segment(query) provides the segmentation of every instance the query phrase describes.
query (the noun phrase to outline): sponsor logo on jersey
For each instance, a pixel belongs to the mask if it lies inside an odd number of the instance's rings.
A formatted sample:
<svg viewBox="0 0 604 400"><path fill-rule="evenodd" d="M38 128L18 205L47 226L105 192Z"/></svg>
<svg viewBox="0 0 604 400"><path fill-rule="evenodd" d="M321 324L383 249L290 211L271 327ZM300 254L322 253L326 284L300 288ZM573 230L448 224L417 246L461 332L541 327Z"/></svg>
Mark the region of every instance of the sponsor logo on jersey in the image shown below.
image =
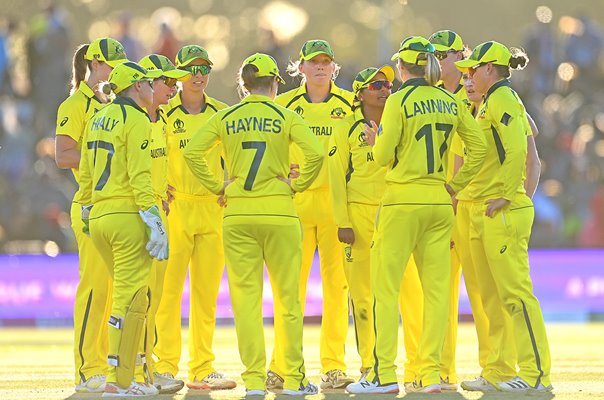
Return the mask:
<svg viewBox="0 0 604 400"><path fill-rule="evenodd" d="M500 250L500 254L503 254L507 249L507 245L503 245L505 246L502 246Z"/></svg>
<svg viewBox="0 0 604 400"><path fill-rule="evenodd" d="M352 251L352 250L351 246L346 246L344 250L345 250L346 262L353 262Z"/></svg>
<svg viewBox="0 0 604 400"><path fill-rule="evenodd" d="M141 145L141 150L143 150L147 148L149 144L149 140L144 140L142 144Z"/></svg>
<svg viewBox="0 0 604 400"><path fill-rule="evenodd" d="M60 125L62 127L67 123L69 119L68 117L65 117L61 120Z"/></svg>
<svg viewBox="0 0 604 400"><path fill-rule="evenodd" d="M301 106L297 106L294 110L298 115L303 116L304 112L304 110Z"/></svg>
<svg viewBox="0 0 604 400"><path fill-rule="evenodd" d="M186 130L184 121L183 121L179 118L175 120L173 124L174 131L172 131L176 134L184 133Z"/></svg>
<svg viewBox="0 0 604 400"><path fill-rule="evenodd" d="M346 114L346 113L341 107L337 107L332 110L330 115L332 119L341 119L345 118Z"/></svg>
<svg viewBox="0 0 604 400"><path fill-rule="evenodd" d="M337 151L337 147L335 146L333 146L330 150L328 154L329 156L333 156L336 152Z"/></svg>
<svg viewBox="0 0 604 400"><path fill-rule="evenodd" d="M361 132L358 136L359 147L365 147L369 146L369 145L366 140L366 136L364 132Z"/></svg>

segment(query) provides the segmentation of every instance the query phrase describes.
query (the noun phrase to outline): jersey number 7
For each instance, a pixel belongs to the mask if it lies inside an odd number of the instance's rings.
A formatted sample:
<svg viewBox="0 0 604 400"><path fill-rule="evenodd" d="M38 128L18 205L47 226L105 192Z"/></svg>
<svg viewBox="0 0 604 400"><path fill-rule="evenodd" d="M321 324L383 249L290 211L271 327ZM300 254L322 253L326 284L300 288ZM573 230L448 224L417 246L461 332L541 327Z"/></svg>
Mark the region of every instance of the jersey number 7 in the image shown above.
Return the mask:
<svg viewBox="0 0 604 400"><path fill-rule="evenodd" d="M425 139L427 166L428 175L434 173L435 163L433 129L432 124L424 124L418 131L414 137L418 141ZM448 146L448 139L453 128L453 124L447 124L437 123L434 125L436 130L444 133L443 141L440 144L439 149L440 165L438 172L443 172L443 165L442 160Z"/></svg>
<svg viewBox="0 0 604 400"><path fill-rule="evenodd" d="M244 189L249 191L252 190L253 185L258 172L259 167L264 154L266 149L266 142L254 141L247 142L242 142L242 149L252 149L256 150L253 160L244 185Z"/></svg>
<svg viewBox="0 0 604 400"><path fill-rule="evenodd" d="M105 167L95 187L95 190L102 190L106 184L110 174L111 170L111 164L112 158L114 154L114 147L112 143L104 141L99 140L95 141L87 142L87 148L90 150L94 150L93 164L96 165L97 153L97 149L103 149L108 151L107 156Z"/></svg>

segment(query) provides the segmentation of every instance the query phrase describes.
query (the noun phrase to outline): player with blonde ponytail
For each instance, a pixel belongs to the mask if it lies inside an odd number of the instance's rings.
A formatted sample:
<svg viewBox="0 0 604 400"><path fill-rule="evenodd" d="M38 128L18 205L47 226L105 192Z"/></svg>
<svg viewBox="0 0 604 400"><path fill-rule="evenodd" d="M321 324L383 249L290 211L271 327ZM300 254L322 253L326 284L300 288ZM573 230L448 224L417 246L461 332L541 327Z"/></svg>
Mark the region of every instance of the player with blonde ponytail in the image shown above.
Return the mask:
<svg viewBox="0 0 604 400"><path fill-rule="evenodd" d="M479 169L486 152L485 143L476 123L463 104L448 92L435 86L440 78L440 69L433 45L425 38L413 36L405 39L394 56L403 85L399 91L389 97L386 103L373 152L377 164L388 167L386 178L387 185L378 213L371 257L371 277L374 296L374 320L376 336L373 368L365 378L346 387L348 392L358 394L399 393L395 362L397 354L399 317L398 302L401 282L409 256L413 254L422 283L424 308L422 333L418 348L416 381L405 387L406 392L440 393L440 361L447 328L443 323L448 317L450 282L450 240L454 217L450 197L445 185L445 165L452 132L457 131L468 147L468 160L449 184L458 190L466 186Z"/></svg>
<svg viewBox="0 0 604 400"><path fill-rule="evenodd" d="M80 217L80 191L74 197L70 213L72 226L78 246L79 260L79 280L74 307L74 354L76 371L75 376L76 391L84 393L91 392L100 392L104 390L107 365L107 321L109 317L111 293L111 284L108 271L101 256L89 237L83 231L84 226ZM99 38L88 44L80 45L74 53L72 71L71 94L60 106L57 113L55 152L55 159L59 168L71 168L77 182L79 183L79 167L84 130L86 123L107 101L107 96L100 90L99 83L107 80L113 68L119 64L127 61L122 45L116 40L109 38Z"/></svg>

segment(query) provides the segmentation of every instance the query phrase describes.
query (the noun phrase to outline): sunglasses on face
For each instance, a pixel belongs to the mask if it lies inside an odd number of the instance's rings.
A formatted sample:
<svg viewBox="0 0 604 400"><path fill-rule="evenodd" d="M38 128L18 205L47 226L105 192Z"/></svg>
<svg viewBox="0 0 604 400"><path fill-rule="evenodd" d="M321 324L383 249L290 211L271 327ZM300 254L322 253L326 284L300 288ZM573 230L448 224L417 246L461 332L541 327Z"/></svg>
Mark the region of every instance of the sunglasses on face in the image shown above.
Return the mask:
<svg viewBox="0 0 604 400"><path fill-rule="evenodd" d="M175 78L171 78L163 76L159 78L157 79L159 79L167 86L171 88L175 86L177 82L177 79Z"/></svg>
<svg viewBox="0 0 604 400"><path fill-rule="evenodd" d="M390 81L386 80L376 80L378 81L373 81L369 83L365 86L362 88L366 88L371 91L377 91L382 89L383 88L390 89L392 88L392 84Z"/></svg>
<svg viewBox="0 0 604 400"><path fill-rule="evenodd" d="M179 68L181 69L189 72L193 75L196 75L197 73L201 73L201 75L205 75L204 76L209 74L212 68L208 65L193 65L191 66L187 66Z"/></svg>
<svg viewBox="0 0 604 400"><path fill-rule="evenodd" d="M456 53L459 51L455 50L449 50L445 51L435 51L435 55L438 60L444 60L446 57L447 59L448 54L452 53Z"/></svg>
<svg viewBox="0 0 604 400"><path fill-rule="evenodd" d="M488 62L482 62L468 69L469 76L471 77L475 74L478 69L490 63Z"/></svg>

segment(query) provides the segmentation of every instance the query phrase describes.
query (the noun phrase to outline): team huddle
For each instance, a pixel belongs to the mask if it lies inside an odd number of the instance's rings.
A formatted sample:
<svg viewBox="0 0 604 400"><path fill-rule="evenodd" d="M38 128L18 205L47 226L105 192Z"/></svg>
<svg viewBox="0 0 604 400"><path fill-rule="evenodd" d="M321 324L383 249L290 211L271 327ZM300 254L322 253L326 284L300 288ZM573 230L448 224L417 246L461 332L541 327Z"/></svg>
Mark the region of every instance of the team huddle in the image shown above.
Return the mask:
<svg viewBox="0 0 604 400"><path fill-rule="evenodd" d="M509 82L511 69L522 69L529 60L522 51L490 40L469 51L457 33L439 30L428 39L415 35L404 39L392 59L397 66L368 67L357 74L350 92L334 84L339 68L330 44L323 40L305 41L297 60L289 63L288 74L303 78L300 87L277 95L283 80L272 56L256 53L244 60L237 77L242 101L230 107L206 94L213 63L206 49L194 44L182 47L174 60L153 53L136 62L128 60L119 41L103 37L76 49L73 60L72 94L58 108L55 158L60 168L71 168L79 185L70 213L80 256L80 278L74 310L74 347L76 392L102 393L103 397L144 396L181 391L186 382L176 378L181 354L181 299L187 270L190 277L189 357L187 387L194 390L234 389L237 383L214 368L213 340L219 284L226 268L246 394L264 396L268 391L291 395L317 394L320 388L307 380L302 349L304 305L311 266L318 247L323 296L320 342L321 389L338 389L356 394L399 393L396 365L399 320L401 316L406 354L402 384L406 392L436 393L459 390L455 362L460 275L463 271L478 336L480 377L459 384L468 391L551 392L549 348L543 316L529 276L528 245L534 213L532 199L541 172L534 140L537 129ZM267 367L262 310L264 264L267 269L274 297L274 348ZM358 381L347 375L344 354L350 312L352 316L361 368ZM404 83L396 93L390 93L396 75Z"/></svg>

